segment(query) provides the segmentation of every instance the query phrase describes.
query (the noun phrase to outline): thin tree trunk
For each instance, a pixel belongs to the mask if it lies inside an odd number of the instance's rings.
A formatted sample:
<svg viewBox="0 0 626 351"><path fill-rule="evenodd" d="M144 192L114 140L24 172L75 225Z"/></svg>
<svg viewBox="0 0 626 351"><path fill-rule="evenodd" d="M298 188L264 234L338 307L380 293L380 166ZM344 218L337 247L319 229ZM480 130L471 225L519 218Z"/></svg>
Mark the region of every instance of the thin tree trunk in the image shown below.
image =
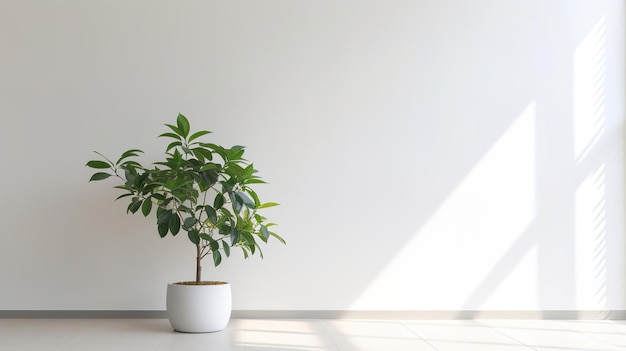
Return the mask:
<svg viewBox="0 0 626 351"><path fill-rule="evenodd" d="M199 245L197 245L197 249L196 268L196 284L200 284L201 280L201 269L202 271L201 262L201 246Z"/></svg>

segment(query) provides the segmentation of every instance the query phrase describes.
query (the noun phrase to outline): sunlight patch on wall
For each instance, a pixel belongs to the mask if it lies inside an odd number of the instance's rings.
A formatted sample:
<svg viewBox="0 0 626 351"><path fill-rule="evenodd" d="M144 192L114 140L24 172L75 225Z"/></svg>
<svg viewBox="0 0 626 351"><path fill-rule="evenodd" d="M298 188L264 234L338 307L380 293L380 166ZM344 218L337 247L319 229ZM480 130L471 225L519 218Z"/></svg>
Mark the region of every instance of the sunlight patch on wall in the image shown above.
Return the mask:
<svg viewBox="0 0 626 351"><path fill-rule="evenodd" d="M575 197L576 270L577 298L577 309L605 309L607 304L606 227L606 176L605 163L593 167L577 189ZM575 50L574 63L574 116L575 150L577 165L585 171L581 164L595 161L589 154L599 147L604 136L606 126L606 22L604 16L593 27Z"/></svg>
<svg viewBox="0 0 626 351"><path fill-rule="evenodd" d="M605 20L603 17L581 42L575 50L574 59L574 89L573 93L575 157L578 163L588 154L601 137L605 130L605 108L606 56L606 27Z"/></svg>
<svg viewBox="0 0 626 351"><path fill-rule="evenodd" d="M603 164L585 179L576 192L576 213L575 217L576 239L576 276L578 309L604 309L607 303L606 260L606 212L605 208L606 190L605 168Z"/></svg>
<svg viewBox="0 0 626 351"><path fill-rule="evenodd" d="M507 259L506 254L535 217L535 103L531 102L519 116L475 165L407 244L381 272L352 304L351 309L420 309L481 308L485 306L464 306L469 297L476 294L477 289L485 289L484 294L490 296L499 288L508 296L499 303L510 308L532 307L536 305L536 261L523 259L508 263L502 261ZM482 286L481 282L502 264L513 267L508 276L493 286ZM499 286L506 280L507 287ZM532 254L530 247L525 254ZM486 307L493 307L485 300Z"/></svg>

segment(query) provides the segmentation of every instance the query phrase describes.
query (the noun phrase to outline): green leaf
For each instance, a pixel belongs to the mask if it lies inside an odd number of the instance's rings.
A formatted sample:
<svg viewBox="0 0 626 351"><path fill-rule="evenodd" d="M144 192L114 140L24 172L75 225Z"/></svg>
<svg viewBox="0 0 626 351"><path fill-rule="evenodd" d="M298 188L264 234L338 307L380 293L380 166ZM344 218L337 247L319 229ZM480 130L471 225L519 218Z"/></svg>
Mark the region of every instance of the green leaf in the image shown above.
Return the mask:
<svg viewBox="0 0 626 351"><path fill-rule="evenodd" d="M231 242L231 246L235 246L239 241L240 239L240 235L239 231L233 228L232 228L230 232Z"/></svg>
<svg viewBox="0 0 626 351"><path fill-rule="evenodd" d="M262 260L264 257L261 247L257 244L255 242L255 245L259 252L259 254Z"/></svg>
<svg viewBox="0 0 626 351"><path fill-rule="evenodd" d="M200 172L200 175L202 182L201 186L211 187L215 184L216 184L219 179L220 174L219 171L215 170L206 170L208 171L204 171Z"/></svg>
<svg viewBox="0 0 626 351"><path fill-rule="evenodd" d="M182 146L182 145L181 141L174 141L167 146L166 151L167 152L171 149L177 147Z"/></svg>
<svg viewBox="0 0 626 351"><path fill-rule="evenodd" d="M256 250L256 245L253 243L247 245L250 250L252 255L254 255L254 254Z"/></svg>
<svg viewBox="0 0 626 351"><path fill-rule="evenodd" d="M217 214L216 212L211 206L207 205L205 206L204 207L204 211L206 212L208 220L213 224L216 224L217 220Z"/></svg>
<svg viewBox="0 0 626 351"><path fill-rule="evenodd" d="M112 167L110 164L104 161L96 160L92 160L88 162L87 162L86 166L93 168L100 169L107 169Z"/></svg>
<svg viewBox="0 0 626 351"><path fill-rule="evenodd" d="M144 195L149 193L162 185L158 183L147 183L144 187L143 185L143 190L142 192ZM150 195L158 199L163 199L163 197L161 194L155 193Z"/></svg>
<svg viewBox="0 0 626 351"><path fill-rule="evenodd" d="M250 233L246 231L242 231L241 234L241 236L246 244L247 245L254 244L255 242L254 236Z"/></svg>
<svg viewBox="0 0 626 351"><path fill-rule="evenodd" d="M254 208L256 208L261 205L261 203L258 196L255 191L248 187L245 187L244 190L251 196L254 201Z"/></svg>
<svg viewBox="0 0 626 351"><path fill-rule="evenodd" d="M235 216L225 207L222 208L218 211L221 212L222 216L220 216L221 219L225 219L224 222L226 222L226 220L232 221L233 220Z"/></svg>
<svg viewBox="0 0 626 351"><path fill-rule="evenodd" d="M272 202L269 202L262 204L257 208L260 209L267 208L276 206L280 206L278 205L280 204Z"/></svg>
<svg viewBox="0 0 626 351"><path fill-rule="evenodd" d="M197 231L198 230L191 230L186 233L188 233L188 237L191 242L197 245L199 245L200 241L200 237Z"/></svg>
<svg viewBox="0 0 626 351"><path fill-rule="evenodd" d="M219 250L219 243L215 240L209 237L208 242L209 240L209 245L211 250L214 251L214 252Z"/></svg>
<svg viewBox="0 0 626 351"><path fill-rule="evenodd" d="M120 168L126 169L134 167L137 168L143 168L143 166L139 163L135 161L129 160L126 161L120 164L119 165Z"/></svg>
<svg viewBox="0 0 626 351"><path fill-rule="evenodd" d="M241 198L237 197L235 193L229 193L233 209L235 213L239 213L241 211L243 204L243 202Z"/></svg>
<svg viewBox="0 0 626 351"><path fill-rule="evenodd" d="M129 205L127 209L127 214L129 211L134 214L135 213L138 211L142 204L142 199L136 198L134 198L132 202Z"/></svg>
<svg viewBox="0 0 626 351"><path fill-rule="evenodd" d="M220 264L222 259L221 255L219 251L213 251L212 255L213 257L214 263L216 267Z"/></svg>
<svg viewBox="0 0 626 351"><path fill-rule="evenodd" d="M114 163L108 158L101 153L97 151L94 151L94 153L95 153L107 161L110 165L114 165Z"/></svg>
<svg viewBox="0 0 626 351"><path fill-rule="evenodd" d="M212 163L208 163L204 165L199 169L199 171L203 171L220 169L221 167L221 165L220 164Z"/></svg>
<svg viewBox="0 0 626 351"><path fill-rule="evenodd" d="M235 193L235 194L247 208L254 209L256 206L254 201L246 194L242 192L239 191Z"/></svg>
<svg viewBox="0 0 626 351"><path fill-rule="evenodd" d="M228 258L230 255L230 247L226 241L222 241L222 245L224 250L224 252Z"/></svg>
<svg viewBox="0 0 626 351"><path fill-rule="evenodd" d="M244 174L245 178L252 178L252 175L257 172L253 167L253 164L249 164L244 170Z"/></svg>
<svg viewBox="0 0 626 351"><path fill-rule="evenodd" d="M223 205L225 201L223 194L219 193L217 193L215 198L214 201L214 209L220 209Z"/></svg>
<svg viewBox="0 0 626 351"><path fill-rule="evenodd" d="M275 233L270 231L269 234L279 240L282 244L286 244L285 240L282 237Z"/></svg>
<svg viewBox="0 0 626 351"><path fill-rule="evenodd" d="M174 235L175 235L179 232L181 223L180 224L180 219L178 215L171 215L169 221L169 231Z"/></svg>
<svg viewBox="0 0 626 351"><path fill-rule="evenodd" d="M192 148L191 150L196 157L203 162L205 161L203 160L209 160L209 161L213 159L213 155L211 151L210 150L198 147L199 148Z"/></svg>
<svg viewBox="0 0 626 351"><path fill-rule="evenodd" d="M243 177L244 169L244 168L240 166L235 162L230 161L225 164L225 168L224 172L225 172L230 176L235 179Z"/></svg>
<svg viewBox="0 0 626 351"><path fill-rule="evenodd" d="M178 127L168 124L164 124L169 128L177 135L178 135L180 140L183 140L184 138L183 133Z"/></svg>
<svg viewBox="0 0 626 351"><path fill-rule="evenodd" d="M103 180L108 178L112 176L111 174L103 172L99 172L92 175L89 181L94 181Z"/></svg>
<svg viewBox="0 0 626 351"><path fill-rule="evenodd" d="M196 139L201 136L211 133L210 131L209 131L204 130L193 133L189 138L188 141L190 142Z"/></svg>
<svg viewBox="0 0 626 351"><path fill-rule="evenodd" d="M163 194L159 193L153 193L151 196L156 199L160 201L161 201L165 200L165 196ZM158 186L160 186L159 184Z"/></svg>
<svg viewBox="0 0 626 351"><path fill-rule="evenodd" d="M122 155L121 155L116 164L120 164L122 160L123 160L129 157L138 156L139 153L143 153L143 151L138 149L133 149L125 151Z"/></svg>
<svg viewBox="0 0 626 351"><path fill-rule="evenodd" d="M245 151L245 147L243 146L237 145L232 147L229 151L227 156L229 160L240 161L238 160L243 160L243 155Z"/></svg>
<svg viewBox="0 0 626 351"><path fill-rule="evenodd" d="M167 132L159 135L158 137L166 137L173 138L179 140L181 140L181 137L178 135L173 133Z"/></svg>
<svg viewBox="0 0 626 351"><path fill-rule="evenodd" d="M223 224L219 226L218 230L220 234L225 235L229 235L232 233L232 229L231 225L227 223L223 223Z"/></svg>
<svg viewBox="0 0 626 351"><path fill-rule="evenodd" d="M115 199L115 201L120 199L126 197L134 195L132 192L130 193L123 194L119 196Z"/></svg>
<svg viewBox="0 0 626 351"><path fill-rule="evenodd" d="M167 222L163 223L161 223L157 225L158 232L161 238L165 237L167 235L169 228L169 223Z"/></svg>
<svg viewBox="0 0 626 351"><path fill-rule="evenodd" d="M151 211L152 207L152 202L150 197L147 197L143 203L142 208L142 212L144 216L148 216Z"/></svg>
<svg viewBox="0 0 626 351"><path fill-rule="evenodd" d="M164 211L158 215L157 222L158 224L169 223L170 217L172 216L172 212L171 210L168 210Z"/></svg>
<svg viewBox="0 0 626 351"><path fill-rule="evenodd" d="M218 145L210 143L198 143L198 145L203 146L201 147L207 148L218 154L223 160L226 160L227 154L226 149Z"/></svg>
<svg viewBox="0 0 626 351"><path fill-rule="evenodd" d="M266 226L265 225L261 225L260 227L260 231L263 239L266 243L270 235L268 230Z"/></svg>
<svg viewBox="0 0 626 351"><path fill-rule="evenodd" d="M197 219L193 217L187 217L184 221L184 227L189 229L193 227L197 222Z"/></svg>
<svg viewBox="0 0 626 351"><path fill-rule="evenodd" d="M266 219L265 217L260 215L257 212L256 214L255 212L254 217L258 223L263 223ZM266 226L267 228L267 223Z"/></svg>
<svg viewBox="0 0 626 351"><path fill-rule="evenodd" d="M268 184L265 181L259 178L250 178L252 179L247 179L242 183L247 184Z"/></svg>
<svg viewBox="0 0 626 351"><path fill-rule="evenodd" d="M182 132L182 136L186 138L189 134L190 130L190 126L188 121L187 118L183 115L179 113L178 117L177 118L177 125L178 129Z"/></svg>

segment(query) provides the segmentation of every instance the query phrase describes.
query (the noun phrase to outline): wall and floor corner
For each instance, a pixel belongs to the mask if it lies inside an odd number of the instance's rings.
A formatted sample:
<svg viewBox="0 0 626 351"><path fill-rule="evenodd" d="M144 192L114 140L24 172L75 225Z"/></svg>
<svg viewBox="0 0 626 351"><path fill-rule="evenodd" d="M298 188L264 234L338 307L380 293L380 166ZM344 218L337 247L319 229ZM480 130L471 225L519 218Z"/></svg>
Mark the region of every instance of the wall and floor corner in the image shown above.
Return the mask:
<svg viewBox="0 0 626 351"><path fill-rule="evenodd" d="M88 184L90 170L83 166L95 149L112 155L134 146L157 158L164 145L154 137L182 111L197 128L213 130L218 143L248 145L250 157L268 182L261 194L283 205L269 212L289 245L267 245L264 260L233 257L216 269L207 268L206 278L232 282L235 311L284 313L440 311L452 318L473 318L478 312L505 313L512 311L546 317L563 310L570 318L583 315L616 316L626 309L625 173L625 10L624 1L369 1L86 1L0 0L0 159L3 165L0 174L0 309L4 315L48 311L142 311L147 314L164 309L166 283L193 278L193 248L184 237L159 239L151 220L125 215L125 205L112 202L117 193L106 184Z"/></svg>

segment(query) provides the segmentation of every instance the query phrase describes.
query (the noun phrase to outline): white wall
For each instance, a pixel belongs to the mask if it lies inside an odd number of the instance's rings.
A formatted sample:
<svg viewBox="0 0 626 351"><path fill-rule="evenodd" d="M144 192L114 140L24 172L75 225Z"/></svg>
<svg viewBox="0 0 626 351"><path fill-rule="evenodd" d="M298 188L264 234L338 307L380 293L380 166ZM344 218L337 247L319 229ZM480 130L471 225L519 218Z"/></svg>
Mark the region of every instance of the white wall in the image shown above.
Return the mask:
<svg viewBox="0 0 626 351"><path fill-rule="evenodd" d="M260 190L264 198L283 205L266 213L277 222L289 245L267 245L264 260L232 258L215 270L206 262L207 279L230 280L234 285L234 309L305 310L432 310L555 310L626 309L624 218L625 4L620 0L482 1L356 1L229 0L225 1L0 0L0 164L0 310L79 309L164 309L165 283L193 278L193 246L183 237L159 239L152 220L125 215L125 203L112 203L117 193L106 183L87 184L91 171L83 166L95 149L113 156L132 146L145 149L149 159L157 159L165 144L155 136L182 111L196 128L211 129L216 143L248 145L249 155L269 183Z"/></svg>

